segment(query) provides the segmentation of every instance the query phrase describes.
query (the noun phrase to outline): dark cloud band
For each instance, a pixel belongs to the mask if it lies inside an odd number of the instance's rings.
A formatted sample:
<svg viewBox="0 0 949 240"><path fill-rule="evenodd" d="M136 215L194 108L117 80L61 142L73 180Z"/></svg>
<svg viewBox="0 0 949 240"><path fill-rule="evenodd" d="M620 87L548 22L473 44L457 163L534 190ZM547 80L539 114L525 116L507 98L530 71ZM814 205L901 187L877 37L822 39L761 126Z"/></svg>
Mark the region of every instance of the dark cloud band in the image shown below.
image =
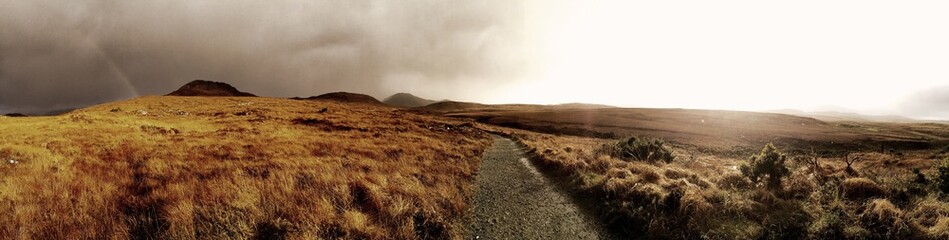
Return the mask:
<svg viewBox="0 0 949 240"><path fill-rule="evenodd" d="M513 1L285 1L277 3L253 1L18 1L0 0L0 70L0 105L12 111L37 111L59 107L75 107L143 95L164 94L193 79L207 79L228 82L243 90L266 96L310 96L332 91L351 91L367 93L378 97L407 89L397 89L399 76L411 75L419 86L445 86L449 88L470 84L473 78L481 84L515 78L524 68L524 59L507 53L519 48L523 38L523 4Z"/></svg>

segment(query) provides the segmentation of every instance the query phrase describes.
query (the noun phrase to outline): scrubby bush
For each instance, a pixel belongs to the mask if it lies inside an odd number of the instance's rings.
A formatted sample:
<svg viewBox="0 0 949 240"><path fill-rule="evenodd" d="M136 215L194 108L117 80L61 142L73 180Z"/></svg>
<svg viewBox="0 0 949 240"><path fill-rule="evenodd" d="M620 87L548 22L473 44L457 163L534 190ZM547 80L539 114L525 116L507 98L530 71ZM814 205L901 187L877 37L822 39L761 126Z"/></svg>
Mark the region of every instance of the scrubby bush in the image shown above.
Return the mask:
<svg viewBox="0 0 949 240"><path fill-rule="evenodd" d="M908 224L903 218L904 213L889 201L885 199L874 199L868 203L861 217L863 223L872 233L872 238L883 239L907 239L911 233L911 230Z"/></svg>
<svg viewBox="0 0 949 240"><path fill-rule="evenodd" d="M861 234L853 234L859 229L847 229L852 223L849 215L848 215L845 203L838 200L836 200L820 207L816 219L809 224L808 233L812 239L843 239L849 236L859 235Z"/></svg>
<svg viewBox="0 0 949 240"><path fill-rule="evenodd" d="M663 141L659 139L650 139L631 137L625 140L622 140L612 144L604 144L598 151L614 157L628 161L633 160L651 162L657 162L661 161L667 163L671 163L675 158L675 156L671 150L665 146Z"/></svg>
<svg viewBox="0 0 949 240"><path fill-rule="evenodd" d="M780 189L781 187L782 178L790 174L790 170L785 165L785 163L787 156L779 151L776 147L769 143L757 154L751 157L748 163L742 165L740 168L741 173L753 182L757 183L762 180L766 180L766 184L769 189Z"/></svg>
<svg viewBox="0 0 949 240"><path fill-rule="evenodd" d="M937 173L936 180L937 186L941 192L949 194L949 157L945 157L936 167Z"/></svg>
<svg viewBox="0 0 949 240"><path fill-rule="evenodd" d="M929 182L928 181L926 177L919 168L914 168L913 167L912 172L915 176L913 183L921 184L925 184Z"/></svg>

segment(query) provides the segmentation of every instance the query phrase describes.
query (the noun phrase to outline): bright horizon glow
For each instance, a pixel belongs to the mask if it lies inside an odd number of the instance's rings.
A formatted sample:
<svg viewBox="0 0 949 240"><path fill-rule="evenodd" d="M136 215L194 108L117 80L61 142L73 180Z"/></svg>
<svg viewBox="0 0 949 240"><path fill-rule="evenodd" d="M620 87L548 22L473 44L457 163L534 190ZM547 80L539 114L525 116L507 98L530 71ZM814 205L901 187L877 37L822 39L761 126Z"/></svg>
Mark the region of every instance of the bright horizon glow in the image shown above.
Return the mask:
<svg viewBox="0 0 949 240"><path fill-rule="evenodd" d="M900 104L915 93L936 87L949 85L949 49L949 2L935 1L619 1L537 1L532 3L528 21L532 28L531 41L538 43L532 57L535 70L523 81L514 81L489 99L489 102L559 103L584 102L634 107L664 107L743 110L796 109L809 111L848 110L864 114L900 114ZM925 119L932 116L911 116Z"/></svg>

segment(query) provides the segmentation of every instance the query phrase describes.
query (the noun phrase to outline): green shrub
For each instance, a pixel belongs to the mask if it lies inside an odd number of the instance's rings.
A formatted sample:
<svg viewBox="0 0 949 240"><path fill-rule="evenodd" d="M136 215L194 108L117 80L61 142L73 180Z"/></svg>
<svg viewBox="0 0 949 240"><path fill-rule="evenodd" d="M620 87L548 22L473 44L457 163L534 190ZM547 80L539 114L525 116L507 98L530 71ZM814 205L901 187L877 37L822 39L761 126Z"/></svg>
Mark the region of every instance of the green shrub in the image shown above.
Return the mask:
<svg viewBox="0 0 949 240"><path fill-rule="evenodd" d="M664 145L664 141L657 139L649 139L630 137L629 139L619 141L613 144L606 144L601 147L600 152L605 153L611 156L628 161L634 160L638 161L655 162L661 161L667 163L671 163L675 158L675 156L669 148Z"/></svg>
<svg viewBox="0 0 949 240"><path fill-rule="evenodd" d="M847 236L852 236L855 234L848 234L848 225L854 224L847 213L846 204L839 200L836 200L826 205L821 205L819 209L820 211L816 213L815 219L810 224L808 230L811 239L843 239ZM849 229L849 233L859 229Z"/></svg>
<svg viewBox="0 0 949 240"><path fill-rule="evenodd" d="M937 175L935 180L938 188L941 192L949 194L949 157L945 157L940 163L936 165Z"/></svg>
<svg viewBox="0 0 949 240"><path fill-rule="evenodd" d="M790 171L785 165L787 156L779 151L773 145L769 143L757 154L752 156L747 163L742 165L740 168L741 173L755 183L766 180L766 184L769 189L781 189L782 178L789 175Z"/></svg>

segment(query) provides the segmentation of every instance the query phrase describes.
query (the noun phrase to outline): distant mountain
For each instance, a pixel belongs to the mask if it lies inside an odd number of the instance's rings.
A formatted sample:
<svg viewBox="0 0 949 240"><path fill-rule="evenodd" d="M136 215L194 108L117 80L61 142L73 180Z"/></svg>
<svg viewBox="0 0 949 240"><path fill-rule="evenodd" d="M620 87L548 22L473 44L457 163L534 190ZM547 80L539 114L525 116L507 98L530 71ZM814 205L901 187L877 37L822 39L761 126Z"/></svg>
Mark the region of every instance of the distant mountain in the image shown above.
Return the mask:
<svg viewBox="0 0 949 240"><path fill-rule="evenodd" d="M618 108L614 106L600 104L580 103L568 103L547 105L533 104L485 104L469 102L461 102L446 100L419 107L414 108L418 110L437 112L459 112L475 110L480 111L502 111L525 110L550 109L591 109Z"/></svg>
<svg viewBox="0 0 949 240"><path fill-rule="evenodd" d="M462 102L446 100L415 108L416 110L439 112L443 113L452 112L477 111L505 111L528 110L555 109L563 110L574 109L578 110L595 109L616 108L618 107L598 104L576 103L556 104L550 105L528 104L485 104L469 102Z"/></svg>
<svg viewBox="0 0 949 240"><path fill-rule="evenodd" d="M398 93L385 99L383 103L394 106L411 108L424 106L435 103L438 101L421 98L408 93Z"/></svg>
<svg viewBox="0 0 949 240"><path fill-rule="evenodd" d="M370 104L381 105L383 103L373 97L363 94L343 92L334 92L317 96L305 98L292 98L299 100L321 100L342 102L349 103L361 103Z"/></svg>
<svg viewBox="0 0 949 240"><path fill-rule="evenodd" d="M566 103L564 104L548 105L552 107L563 108L585 109L589 109L610 108L616 108L618 107L614 106L599 104L577 103Z"/></svg>
<svg viewBox="0 0 949 240"><path fill-rule="evenodd" d="M34 111L16 112L12 112L4 114L0 114L0 116L15 117L19 117L42 116L54 116L66 114L79 108L65 108L67 109L62 109L47 111Z"/></svg>
<svg viewBox="0 0 949 240"><path fill-rule="evenodd" d="M494 106L490 105L469 102L447 101L447 100L434 103L425 106L414 108L419 110L439 112L462 111L467 110L487 108L491 108Z"/></svg>
<svg viewBox="0 0 949 240"><path fill-rule="evenodd" d="M852 122L875 122L906 123L938 122L941 121L927 121L894 115L865 115L848 112L831 111L809 112L792 109L783 109L779 110L763 111L765 112L786 114L813 118L824 121L837 122L843 122L847 121Z"/></svg>
<svg viewBox="0 0 949 240"><path fill-rule="evenodd" d="M226 83L201 80L194 80L166 96L241 96L254 97L257 95L239 91L234 87Z"/></svg>
<svg viewBox="0 0 949 240"><path fill-rule="evenodd" d="M66 109L61 109L44 112L37 115L44 116L53 116L65 114L73 111L79 108L68 108Z"/></svg>

